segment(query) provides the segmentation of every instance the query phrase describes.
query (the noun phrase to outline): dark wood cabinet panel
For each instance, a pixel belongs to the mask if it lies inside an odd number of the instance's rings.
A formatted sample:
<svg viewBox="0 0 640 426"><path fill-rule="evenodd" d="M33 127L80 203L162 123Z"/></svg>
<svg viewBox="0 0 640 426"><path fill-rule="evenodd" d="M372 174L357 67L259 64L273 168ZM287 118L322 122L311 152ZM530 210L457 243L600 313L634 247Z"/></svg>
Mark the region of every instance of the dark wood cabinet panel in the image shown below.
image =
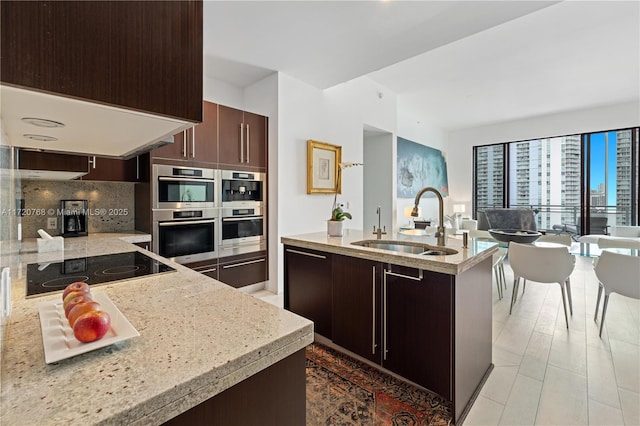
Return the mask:
<svg viewBox="0 0 640 426"><path fill-rule="evenodd" d="M85 175L81 177L81 180L104 181L120 181L133 182L137 181L137 172L138 166L137 161L137 157L127 160L113 158L99 157L89 157L89 172Z"/></svg>
<svg viewBox="0 0 640 426"><path fill-rule="evenodd" d="M381 362L381 356L380 283L382 264L378 262L344 256L334 255L333 268L333 335L332 340L339 345L363 357L375 362Z"/></svg>
<svg viewBox="0 0 640 426"><path fill-rule="evenodd" d="M332 267L332 255L316 251L285 246L284 307L314 322L314 331L319 334L328 338L332 338L332 279L331 275Z"/></svg>
<svg viewBox="0 0 640 426"><path fill-rule="evenodd" d="M162 146L151 151L152 158L160 158L184 160L188 160L187 141L187 131L184 131L174 135L174 142Z"/></svg>
<svg viewBox="0 0 640 426"><path fill-rule="evenodd" d="M201 163L216 164L218 159L218 104L205 101L203 104L203 121L199 124L175 135L173 144L167 144L152 151L153 158L160 159L182 160L187 164Z"/></svg>
<svg viewBox="0 0 640 426"><path fill-rule="evenodd" d="M184 264L184 266L188 267L207 276L214 279L218 279L218 258L204 261L195 262Z"/></svg>
<svg viewBox="0 0 640 426"><path fill-rule="evenodd" d="M238 288L261 282L266 281L268 277L267 270L267 256L265 251L252 253L244 255L235 256L227 258L220 258L218 268L218 280L233 287Z"/></svg>
<svg viewBox="0 0 640 426"><path fill-rule="evenodd" d="M57 171L84 172L88 172L88 157L81 155L74 155L25 150L19 150L18 155L18 168L26 170L50 170Z"/></svg>
<svg viewBox="0 0 640 426"><path fill-rule="evenodd" d="M0 5L2 35L0 53L0 77L3 83L16 86L197 122L202 121L202 0L185 1L86 1L2 1Z"/></svg>
<svg viewBox="0 0 640 426"><path fill-rule="evenodd" d="M306 393L305 350L303 349L249 377L243 381L166 422L165 426L183 426L216 425L235 426L258 425L263 426L306 425Z"/></svg>
<svg viewBox="0 0 640 426"><path fill-rule="evenodd" d="M386 332L383 339L386 344L386 353L383 357L384 367L445 397L452 399L453 338L453 276L391 265L385 271L383 292L386 298L386 310L383 314L383 326ZM421 273L422 279L416 279Z"/></svg>
<svg viewBox="0 0 640 426"><path fill-rule="evenodd" d="M246 128L246 149L245 158L247 166L257 168L266 169L267 159L266 155L267 151L267 118L264 116L247 112L244 112L244 120Z"/></svg>
<svg viewBox="0 0 640 426"><path fill-rule="evenodd" d="M225 106L219 105L219 137L218 142L220 168L254 171L266 171L267 155L267 129L268 121L266 117Z"/></svg>
<svg viewBox="0 0 640 426"><path fill-rule="evenodd" d="M218 105L204 100L203 105L203 121L190 130L191 138L190 155L192 160L210 163L217 163L218 159Z"/></svg>
<svg viewBox="0 0 640 426"><path fill-rule="evenodd" d="M226 106L220 105L218 110L219 112L219 137L218 141L219 147L219 162L224 164L237 165L244 163L244 157L241 157L241 147L244 142L243 137L244 127L240 125L243 123L243 111Z"/></svg>

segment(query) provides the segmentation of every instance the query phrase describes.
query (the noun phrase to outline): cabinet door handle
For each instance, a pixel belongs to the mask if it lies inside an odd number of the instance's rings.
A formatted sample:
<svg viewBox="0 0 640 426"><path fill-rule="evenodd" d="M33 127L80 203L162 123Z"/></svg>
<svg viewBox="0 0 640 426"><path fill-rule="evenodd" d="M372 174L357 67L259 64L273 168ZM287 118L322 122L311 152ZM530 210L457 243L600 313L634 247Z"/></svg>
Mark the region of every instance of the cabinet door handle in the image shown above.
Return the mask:
<svg viewBox="0 0 640 426"><path fill-rule="evenodd" d="M410 276L393 272L391 271L384 270L385 275L389 275L398 277L403 278L410 279L416 281L421 281L423 278L423 271L420 269L417 277Z"/></svg>
<svg viewBox="0 0 640 426"><path fill-rule="evenodd" d="M387 324L387 276L388 274L386 270L384 270L383 283L383 360L387 360L388 347Z"/></svg>
<svg viewBox="0 0 640 426"><path fill-rule="evenodd" d="M246 147L246 163L248 163L250 162L249 158L250 152L250 128L249 124L246 124L246 132L247 136Z"/></svg>
<svg viewBox="0 0 640 426"><path fill-rule="evenodd" d="M310 253L296 250L292 249L286 249L287 252L303 255L322 259L326 259L326 256Z"/></svg>
<svg viewBox="0 0 640 426"><path fill-rule="evenodd" d="M376 346L377 346L376 341L376 328L375 324L376 316L376 267L372 265L372 354L376 355L375 354Z"/></svg>
<svg viewBox="0 0 640 426"><path fill-rule="evenodd" d="M187 140L186 142L187 136L187 131L189 131L185 129L183 133L183 152L182 154L184 158L187 158Z"/></svg>
<svg viewBox="0 0 640 426"><path fill-rule="evenodd" d="M240 123L240 162L243 163L244 163L244 123Z"/></svg>
<svg viewBox="0 0 640 426"><path fill-rule="evenodd" d="M140 178L140 171L139 156L136 156L136 180L139 180Z"/></svg>
<svg viewBox="0 0 640 426"><path fill-rule="evenodd" d="M218 269L216 268L208 268L210 269L198 270L200 269L196 269L194 270L200 273L214 272Z"/></svg>
<svg viewBox="0 0 640 426"><path fill-rule="evenodd" d="M260 259L249 261L243 262L230 265L225 265L221 268L225 269L228 269L257 263L264 262L266 261L265 257Z"/></svg>
<svg viewBox="0 0 640 426"><path fill-rule="evenodd" d="M95 169L96 167L96 156L93 156L92 159L92 168Z"/></svg>
<svg viewBox="0 0 640 426"><path fill-rule="evenodd" d="M191 128L192 132L192 141L191 139L192 145L192 158L196 159L195 158L196 154L195 153L195 126Z"/></svg>

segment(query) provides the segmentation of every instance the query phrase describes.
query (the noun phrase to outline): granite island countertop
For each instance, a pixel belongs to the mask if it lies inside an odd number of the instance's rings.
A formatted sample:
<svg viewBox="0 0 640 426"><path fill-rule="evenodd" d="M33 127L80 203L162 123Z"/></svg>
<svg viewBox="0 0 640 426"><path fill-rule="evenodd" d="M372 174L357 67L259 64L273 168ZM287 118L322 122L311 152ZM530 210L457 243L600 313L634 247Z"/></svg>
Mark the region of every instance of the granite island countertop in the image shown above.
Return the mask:
<svg viewBox="0 0 640 426"><path fill-rule="evenodd" d="M326 232L320 232L282 237L281 242L286 245L317 250L332 253L416 268L453 275L458 275L493 255L498 249L498 243L469 238L468 248L463 248L462 235L452 235L447 238L445 244L446 248L456 250L456 254L446 255L428 256L417 254L394 252L388 250L365 247L351 244L358 241L367 240L376 240L376 236L371 232L352 229L345 229L342 237L329 237ZM416 236L393 232L382 236L382 241L410 241L428 244L437 248L436 238L432 236Z"/></svg>
<svg viewBox="0 0 640 426"><path fill-rule="evenodd" d="M35 253L35 240L23 242L19 255L4 256L0 259L5 267L11 256L12 294L12 311L5 324L2 348L0 423L13 425L30 424L120 424L151 425L160 424L298 351L313 341L313 322L246 294L187 268L162 258L129 243L149 241L144 235L99 234L65 240L65 253ZM25 299L26 264L138 250L171 266L178 271L92 287L92 292L104 292L138 331L140 336L51 364L45 364L43 342L37 307L38 302L59 300L60 293Z"/></svg>

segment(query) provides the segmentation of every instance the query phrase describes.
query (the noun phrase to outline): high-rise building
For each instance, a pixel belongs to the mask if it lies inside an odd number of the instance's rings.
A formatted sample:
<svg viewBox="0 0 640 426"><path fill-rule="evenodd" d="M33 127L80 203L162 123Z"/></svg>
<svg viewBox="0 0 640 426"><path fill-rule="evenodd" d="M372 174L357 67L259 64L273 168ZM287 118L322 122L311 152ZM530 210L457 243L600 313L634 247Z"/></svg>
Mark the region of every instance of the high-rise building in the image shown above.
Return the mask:
<svg viewBox="0 0 640 426"><path fill-rule="evenodd" d="M476 205L478 209L497 207L503 207L504 189L504 178L503 174L504 160L504 153L502 145L493 145L491 146L484 146L476 148Z"/></svg>
<svg viewBox="0 0 640 426"><path fill-rule="evenodd" d="M541 229L551 229L554 224L578 224L580 203L580 173L581 157L580 153L581 141L580 134L570 136L510 143L510 195L509 206L514 207L530 207L538 211L537 217L538 225Z"/></svg>
<svg viewBox="0 0 640 426"><path fill-rule="evenodd" d="M632 159L632 135L631 130L625 130L623 131L618 131L616 137L616 225L630 225L632 198L631 188L633 168Z"/></svg>

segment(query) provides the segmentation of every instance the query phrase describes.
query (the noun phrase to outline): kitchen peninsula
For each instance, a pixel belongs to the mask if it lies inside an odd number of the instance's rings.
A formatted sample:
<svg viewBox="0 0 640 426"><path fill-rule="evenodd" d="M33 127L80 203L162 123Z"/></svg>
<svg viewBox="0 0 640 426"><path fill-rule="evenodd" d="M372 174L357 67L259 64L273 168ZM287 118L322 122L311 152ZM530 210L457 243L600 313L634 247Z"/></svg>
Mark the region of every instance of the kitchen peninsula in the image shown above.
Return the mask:
<svg viewBox="0 0 640 426"><path fill-rule="evenodd" d="M462 236L448 237L445 246L438 246L434 237L391 234L381 241L368 232L347 229L342 237L328 237L325 232L283 237L285 274L284 307L314 321L316 332L328 343L375 366L396 374L442 396L451 402L455 423L463 421L468 409L492 368L492 255L498 249L495 243L470 239L467 248L462 247Z"/></svg>
<svg viewBox="0 0 640 426"><path fill-rule="evenodd" d="M50 364L45 364L42 335L38 315L38 303L59 300L60 292L40 297L25 298L26 264L54 262L62 259L62 253L37 253L35 241L24 242L20 255L14 254L12 266L7 264L9 256L3 253L2 266L11 266L13 307L5 326L1 365L2 369L1 424L131 424L135 425L184 424L212 421L210 409L220 420L220 424L250 424L258 415L262 424L303 424L305 416L305 363L304 348L313 341L313 325L310 321L271 305L180 265L166 260L131 244L144 242L148 235L93 234L89 236L65 240L64 259L139 251L172 267L175 271L97 286L91 292L104 292L137 330L140 336Z"/></svg>

